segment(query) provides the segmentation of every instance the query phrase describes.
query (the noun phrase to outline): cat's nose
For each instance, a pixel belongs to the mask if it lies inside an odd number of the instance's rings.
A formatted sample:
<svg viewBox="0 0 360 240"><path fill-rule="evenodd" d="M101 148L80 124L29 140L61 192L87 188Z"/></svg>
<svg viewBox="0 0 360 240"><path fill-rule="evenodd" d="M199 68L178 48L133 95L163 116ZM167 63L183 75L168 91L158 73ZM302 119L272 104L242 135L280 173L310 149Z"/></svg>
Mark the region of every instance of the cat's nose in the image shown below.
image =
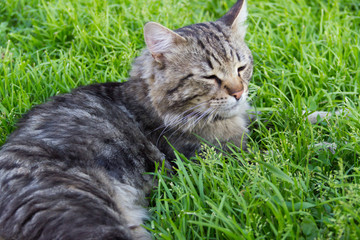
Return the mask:
<svg viewBox="0 0 360 240"><path fill-rule="evenodd" d="M230 82L230 81L225 84L224 83L224 88L226 89L228 94L231 96L232 96L237 100L239 100L241 97L244 91L244 86L242 82L234 82L236 81Z"/></svg>
<svg viewBox="0 0 360 240"><path fill-rule="evenodd" d="M235 97L236 100L239 100L241 97L244 91L245 90L243 90L230 94L234 97Z"/></svg>

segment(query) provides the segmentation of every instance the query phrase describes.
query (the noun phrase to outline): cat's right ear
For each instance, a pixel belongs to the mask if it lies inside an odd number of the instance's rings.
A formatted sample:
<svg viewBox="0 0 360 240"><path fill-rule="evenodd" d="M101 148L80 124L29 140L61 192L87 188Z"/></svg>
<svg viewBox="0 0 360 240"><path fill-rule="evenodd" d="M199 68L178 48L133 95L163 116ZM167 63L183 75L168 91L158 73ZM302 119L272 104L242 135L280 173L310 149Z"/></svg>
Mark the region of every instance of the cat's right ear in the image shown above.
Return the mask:
<svg viewBox="0 0 360 240"><path fill-rule="evenodd" d="M237 1L227 13L222 17L218 20L229 27L242 38L244 37L246 32L246 28L247 28L245 23L248 15L247 8L247 1L245 0L237 0Z"/></svg>
<svg viewBox="0 0 360 240"><path fill-rule="evenodd" d="M153 22L147 22L144 27L144 36L146 44L148 48L154 59L158 62L162 62L163 53L167 52L177 44L182 42L186 42L186 40L178 34L171 30L165 27L160 24Z"/></svg>

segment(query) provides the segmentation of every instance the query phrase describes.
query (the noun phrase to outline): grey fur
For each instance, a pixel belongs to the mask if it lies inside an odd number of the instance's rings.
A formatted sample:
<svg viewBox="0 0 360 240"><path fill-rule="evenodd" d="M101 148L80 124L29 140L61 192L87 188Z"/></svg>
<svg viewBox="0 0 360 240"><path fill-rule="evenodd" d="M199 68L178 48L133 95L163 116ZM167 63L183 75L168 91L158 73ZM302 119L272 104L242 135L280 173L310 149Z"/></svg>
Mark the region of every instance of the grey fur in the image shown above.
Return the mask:
<svg viewBox="0 0 360 240"><path fill-rule="evenodd" d="M154 23L147 24L146 38L149 50L145 50L141 56L135 60L129 81L122 83L109 83L92 85L78 88L69 93L54 97L49 101L34 108L25 115L0 151L0 238L9 239L149 239L150 235L141 226L146 216L142 206L146 205L145 195L149 194L154 184L151 176L143 173L155 171L155 164L165 162L166 167L171 168L173 150L165 140L165 136L174 147L187 156L192 156L199 147L198 135L212 143L231 141L245 147L245 135L247 131L247 111L249 107L246 101L248 86L252 72L252 59L250 51L243 40L246 28L243 23L244 11L232 8L225 21L221 19L215 22L196 24L172 31ZM157 31L165 35L158 37L151 31ZM158 38L166 42L157 46ZM246 3L236 4L241 7Z"/></svg>

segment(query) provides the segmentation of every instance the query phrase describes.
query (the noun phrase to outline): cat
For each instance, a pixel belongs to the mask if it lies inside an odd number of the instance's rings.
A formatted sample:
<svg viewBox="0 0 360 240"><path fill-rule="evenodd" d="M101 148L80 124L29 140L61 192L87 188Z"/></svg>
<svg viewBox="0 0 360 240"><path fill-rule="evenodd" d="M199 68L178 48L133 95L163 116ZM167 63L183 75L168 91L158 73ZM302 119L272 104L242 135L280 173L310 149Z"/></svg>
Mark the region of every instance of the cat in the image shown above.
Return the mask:
<svg viewBox="0 0 360 240"><path fill-rule="evenodd" d="M47 102L33 108L18 122L16 130L10 135L0 151L0 238L7 239L151 239L151 235L141 226L147 217L145 196L149 194L154 185L153 176L143 173L155 171L156 164L163 164L171 170L174 153L172 146L187 157L193 156L200 146L199 137L213 144L231 142L245 148L249 106L246 100L253 69L253 59L250 51L244 41L246 30L247 9L245 0L238 0L226 14L216 21L190 25L173 31L155 22L147 22L144 27L144 39L147 47L139 57L135 59L128 81L121 83L105 83L80 87L68 93L53 97Z"/></svg>

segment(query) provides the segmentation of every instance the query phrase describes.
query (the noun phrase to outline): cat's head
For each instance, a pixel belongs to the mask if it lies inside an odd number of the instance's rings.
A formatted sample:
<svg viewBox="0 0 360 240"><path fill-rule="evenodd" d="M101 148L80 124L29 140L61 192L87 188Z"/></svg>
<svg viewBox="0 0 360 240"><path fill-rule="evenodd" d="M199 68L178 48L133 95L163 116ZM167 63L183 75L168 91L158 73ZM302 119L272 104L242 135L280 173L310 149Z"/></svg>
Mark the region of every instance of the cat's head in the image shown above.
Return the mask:
<svg viewBox="0 0 360 240"><path fill-rule="evenodd" d="M167 125L179 126L190 129L201 121L206 122L230 118L241 114L247 110L246 98L248 93L249 82L252 76L253 62L251 53L244 41L246 30L247 9L245 0L240 0L221 18L214 22L201 23L188 26L173 31L157 23L151 22L147 23L144 28L144 33L147 49L143 55L136 63L132 75L148 81L150 98L154 107Z"/></svg>

